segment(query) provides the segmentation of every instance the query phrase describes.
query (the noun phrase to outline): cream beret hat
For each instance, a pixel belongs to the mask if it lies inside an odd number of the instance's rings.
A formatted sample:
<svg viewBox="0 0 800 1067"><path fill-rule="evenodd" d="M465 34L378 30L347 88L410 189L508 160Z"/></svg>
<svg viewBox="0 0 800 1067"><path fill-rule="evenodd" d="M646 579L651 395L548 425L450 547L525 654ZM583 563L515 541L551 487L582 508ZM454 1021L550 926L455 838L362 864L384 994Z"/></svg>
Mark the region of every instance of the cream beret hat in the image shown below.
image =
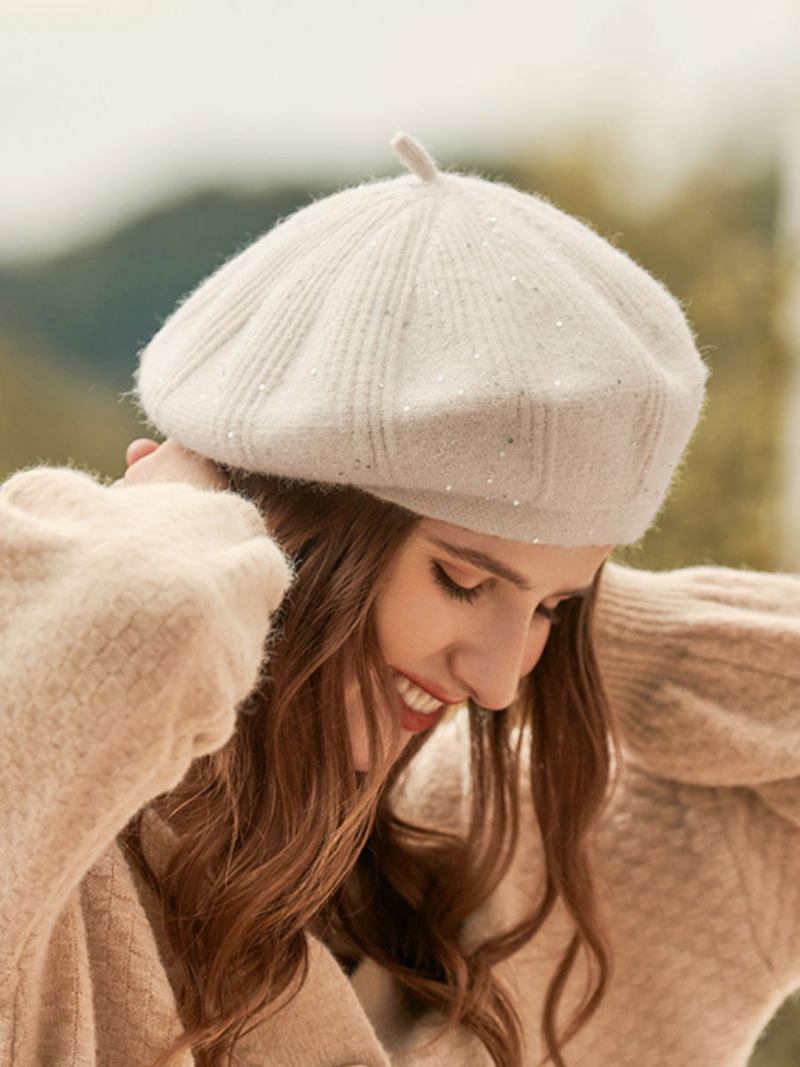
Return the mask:
<svg viewBox="0 0 800 1067"><path fill-rule="evenodd" d="M634 543L658 515L701 412L708 372L680 306L659 281L584 224L540 197L477 175L441 170L420 142L401 131L390 144L408 170L396 177L369 180L312 202L283 219L212 273L180 302L140 355L133 394L151 426L185 446L229 466L323 484L347 484L426 516L516 541L567 546Z"/></svg>

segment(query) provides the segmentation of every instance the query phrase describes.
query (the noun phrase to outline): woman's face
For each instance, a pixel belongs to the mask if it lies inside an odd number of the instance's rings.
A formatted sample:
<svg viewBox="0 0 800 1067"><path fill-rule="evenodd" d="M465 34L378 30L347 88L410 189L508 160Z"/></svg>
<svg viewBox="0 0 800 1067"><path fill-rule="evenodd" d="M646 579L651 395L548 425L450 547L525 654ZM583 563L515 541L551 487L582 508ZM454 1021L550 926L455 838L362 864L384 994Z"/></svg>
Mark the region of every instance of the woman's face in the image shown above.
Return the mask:
<svg viewBox="0 0 800 1067"><path fill-rule="evenodd" d="M487 709L503 709L513 702L521 679L533 669L543 651L553 623L546 617L567 599L590 586L597 571L615 546L609 545L569 548L528 544L476 533L438 520L425 518L393 559L376 603L376 623L381 652L390 667L417 680L457 704L470 698ZM357 683L347 687L348 720L356 770L367 769L367 735ZM390 756L394 761L415 734L403 726L398 748ZM390 716L404 720L398 693L398 706L378 710L386 724Z"/></svg>

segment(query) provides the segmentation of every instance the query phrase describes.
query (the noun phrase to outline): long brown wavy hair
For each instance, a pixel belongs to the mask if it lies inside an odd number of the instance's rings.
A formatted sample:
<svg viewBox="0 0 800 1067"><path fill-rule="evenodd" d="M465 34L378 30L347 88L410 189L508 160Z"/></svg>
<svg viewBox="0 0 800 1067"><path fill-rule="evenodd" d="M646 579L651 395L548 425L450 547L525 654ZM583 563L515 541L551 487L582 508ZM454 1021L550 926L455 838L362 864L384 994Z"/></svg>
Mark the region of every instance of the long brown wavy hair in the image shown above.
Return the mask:
<svg viewBox="0 0 800 1067"><path fill-rule="evenodd" d="M296 577L273 619L262 678L238 715L236 732L221 749L194 760L181 784L152 802L178 835L176 849L159 879L144 859L139 811L121 836L133 860L156 891L166 931L181 972L176 997L184 1031L151 1065L164 1067L190 1047L199 1067L231 1066L235 1043L297 994L308 974L307 930L335 940L341 960L371 957L394 976L408 1005L439 1009L445 1017L434 1040L463 1023L484 1043L497 1067L523 1067L522 1027L514 1003L493 973L494 966L534 937L560 897L575 925L572 938L548 986L541 1023L546 1063L566 1067L562 1048L597 1010L611 975L611 951L597 918L587 842L614 788L619 745L593 651L591 621L601 567L589 596L563 602L543 653L508 710L488 712L469 701L469 763L471 784L465 833L414 826L391 809L391 789L430 735L416 734L393 766L381 762L378 706L391 707L396 699L392 676L380 653L372 610L391 560L420 521L420 516L351 487L334 487L226 469L231 487L259 506L269 531L296 565ZM518 844L520 803L532 803L541 833L545 873L540 900L523 921L466 952L459 938L465 919L490 895L508 870ZM356 674L369 738L369 769L362 774L353 767L344 700L347 672ZM596 978L562 1033L556 1033L556 1015L568 977L582 949Z"/></svg>

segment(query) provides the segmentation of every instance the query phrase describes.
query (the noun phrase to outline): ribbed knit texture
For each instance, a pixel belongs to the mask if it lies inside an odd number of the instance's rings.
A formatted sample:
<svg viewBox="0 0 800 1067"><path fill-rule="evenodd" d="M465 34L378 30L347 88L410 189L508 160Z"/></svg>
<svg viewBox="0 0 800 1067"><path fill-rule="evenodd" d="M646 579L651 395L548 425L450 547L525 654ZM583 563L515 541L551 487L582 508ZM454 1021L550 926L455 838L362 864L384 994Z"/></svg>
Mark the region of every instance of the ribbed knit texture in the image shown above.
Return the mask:
<svg viewBox="0 0 800 1067"><path fill-rule="evenodd" d="M0 490L0 816L2 955L0 1062L20 1067L143 1067L180 1027L169 978L171 962L159 930L149 890L123 859L115 837L135 811L180 780L194 757L222 746L236 727L236 708L256 682L273 611L291 581L289 566L252 505L230 493L209 493L176 482L106 489L76 470L40 469L16 474ZM708 567L653 573L607 564L595 619L599 662L626 744L622 781L595 844L601 909L615 953L615 975L600 1012L565 1052L574 1067L738 1067L745 1064L757 1035L786 994L800 985L800 577ZM424 1057L415 1050L434 1020L405 1018L387 974L367 961L348 979L326 947L310 936L311 970L306 987L278 1019L257 1028L241 1045L241 1067L489 1067L488 1053L464 1028ZM465 718L440 725L410 769L395 801L404 815L437 825L459 826L465 810L467 775ZM538 1029L544 990L571 930L559 907L540 935L499 970L515 990L526 1031L528 1065L539 1059ZM471 917L465 937L477 940L514 920L537 896L542 857L536 823L528 810L514 866L491 900ZM168 854L171 833L148 811L144 845L156 868ZM568 986L567 1009L578 1000L584 964Z"/></svg>
<svg viewBox="0 0 800 1067"><path fill-rule="evenodd" d="M184 297L141 353L134 392L152 427L203 455L246 470L332 484L349 484L414 511L473 530L529 543L572 545L633 543L641 537L659 512L700 415L708 372L680 306L659 281L582 222L561 211L545 199L476 175L437 171L430 181L426 150L406 135L395 146L416 172L347 188L300 208L232 257Z"/></svg>

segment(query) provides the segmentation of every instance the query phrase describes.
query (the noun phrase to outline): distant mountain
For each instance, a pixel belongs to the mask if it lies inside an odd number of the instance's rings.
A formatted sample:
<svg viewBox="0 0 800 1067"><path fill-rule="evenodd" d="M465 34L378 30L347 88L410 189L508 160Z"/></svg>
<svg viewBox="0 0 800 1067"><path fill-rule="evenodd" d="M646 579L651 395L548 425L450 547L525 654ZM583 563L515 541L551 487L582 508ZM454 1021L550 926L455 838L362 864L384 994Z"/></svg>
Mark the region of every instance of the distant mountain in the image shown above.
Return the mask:
<svg viewBox="0 0 800 1067"><path fill-rule="evenodd" d="M71 252L48 260L23 262L0 269L0 322L25 335L39 339L45 347L71 363L78 360L115 388L129 388L138 350L148 342L180 298L219 265L304 203L334 190L288 186L255 193L209 190L162 204L100 240L80 247Z"/></svg>

